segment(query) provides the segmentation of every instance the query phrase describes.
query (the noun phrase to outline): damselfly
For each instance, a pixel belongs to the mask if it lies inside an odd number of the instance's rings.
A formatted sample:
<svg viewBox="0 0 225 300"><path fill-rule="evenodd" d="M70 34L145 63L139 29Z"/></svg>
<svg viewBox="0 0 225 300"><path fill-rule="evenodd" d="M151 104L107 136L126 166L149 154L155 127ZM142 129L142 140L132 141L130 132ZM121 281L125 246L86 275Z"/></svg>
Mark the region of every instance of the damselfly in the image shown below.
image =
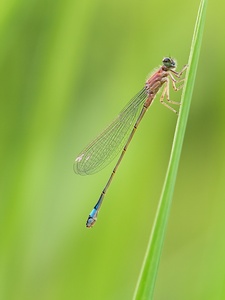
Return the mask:
<svg viewBox="0 0 225 300"><path fill-rule="evenodd" d="M162 86L165 85L160 100L161 103L175 113L178 114L177 111L169 105L172 104L178 105L181 103L170 100L169 93L169 83L171 80L173 89L177 92L183 85L176 86L176 83L184 81L184 79L178 80L175 77L179 79L188 66L186 64L179 73L175 71L176 63L171 57L165 57L162 62L162 66L148 78L145 85L130 101L119 114L115 120L92 142L79 154L75 160L74 167L74 171L78 174L83 175L87 175L95 173L101 170L113 160L118 153L118 152L122 150L121 154L113 170L109 179L101 193L100 197L93 209L89 215L86 224L88 228L92 227L95 223L105 195L110 185L120 163L132 139L137 128L149 106L151 105L157 93ZM164 101L165 97L168 103Z"/></svg>

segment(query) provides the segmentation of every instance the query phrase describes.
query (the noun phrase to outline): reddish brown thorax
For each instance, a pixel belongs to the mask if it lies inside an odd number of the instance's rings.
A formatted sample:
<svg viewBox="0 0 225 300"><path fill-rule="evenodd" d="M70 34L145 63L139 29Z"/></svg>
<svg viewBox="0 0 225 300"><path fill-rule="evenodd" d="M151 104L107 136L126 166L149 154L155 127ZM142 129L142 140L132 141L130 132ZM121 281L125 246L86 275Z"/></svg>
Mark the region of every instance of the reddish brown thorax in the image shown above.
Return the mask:
<svg viewBox="0 0 225 300"><path fill-rule="evenodd" d="M166 78L169 74L169 72L165 70L163 65L159 70L154 73L151 77L147 79L145 86L146 89L149 95L148 99L146 102L146 107L149 107L156 95L159 90L166 81Z"/></svg>

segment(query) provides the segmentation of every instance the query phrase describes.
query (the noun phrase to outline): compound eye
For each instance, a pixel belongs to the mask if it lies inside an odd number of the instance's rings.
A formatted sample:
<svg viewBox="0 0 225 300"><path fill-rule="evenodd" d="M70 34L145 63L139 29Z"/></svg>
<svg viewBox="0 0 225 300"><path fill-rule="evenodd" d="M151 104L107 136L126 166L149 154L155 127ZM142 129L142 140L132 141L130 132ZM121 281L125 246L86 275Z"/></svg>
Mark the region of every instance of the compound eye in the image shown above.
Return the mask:
<svg viewBox="0 0 225 300"><path fill-rule="evenodd" d="M173 59L169 57L165 57L162 62L163 62L163 65L168 68L175 68L175 64L176 65L174 60Z"/></svg>
<svg viewBox="0 0 225 300"><path fill-rule="evenodd" d="M163 64L167 65L172 63L171 59L169 57L165 57L167 58L164 58L162 62L163 62Z"/></svg>

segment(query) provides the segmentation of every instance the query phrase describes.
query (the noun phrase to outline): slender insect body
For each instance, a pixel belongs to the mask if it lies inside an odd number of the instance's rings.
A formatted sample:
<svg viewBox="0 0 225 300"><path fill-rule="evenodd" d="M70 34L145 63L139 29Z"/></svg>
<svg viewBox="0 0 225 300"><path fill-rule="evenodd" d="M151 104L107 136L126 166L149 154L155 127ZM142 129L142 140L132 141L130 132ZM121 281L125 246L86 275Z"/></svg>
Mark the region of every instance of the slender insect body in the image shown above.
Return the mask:
<svg viewBox="0 0 225 300"><path fill-rule="evenodd" d="M160 100L162 104L177 114L177 111L172 107L169 104L179 105L180 103L170 100L169 93L169 83L171 80L173 89L177 92L184 85L176 86L176 82L182 82L184 79L178 81L173 76L180 78L182 74L186 69L187 65L179 72L175 72L176 63L172 58L167 57L163 59L163 65L153 74L147 79L145 86L125 107L114 121L91 143L79 154L75 160L74 167L75 172L82 175L91 174L97 172L107 165L115 156L119 150L122 150L119 158L96 204L88 217L86 224L88 228L92 227L95 223L105 195L118 168L135 133L144 115L148 108L152 103L157 93L164 84L164 88ZM163 101L166 97L167 102Z"/></svg>

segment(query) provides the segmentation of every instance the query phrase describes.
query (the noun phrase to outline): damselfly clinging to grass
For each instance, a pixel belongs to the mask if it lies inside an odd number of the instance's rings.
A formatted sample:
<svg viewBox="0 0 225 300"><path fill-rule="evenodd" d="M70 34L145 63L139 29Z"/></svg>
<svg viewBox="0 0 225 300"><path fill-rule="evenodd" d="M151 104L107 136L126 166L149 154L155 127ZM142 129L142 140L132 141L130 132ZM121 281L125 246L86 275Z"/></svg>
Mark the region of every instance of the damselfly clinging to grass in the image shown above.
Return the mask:
<svg viewBox="0 0 225 300"><path fill-rule="evenodd" d="M181 103L177 102L171 101L169 97L169 83L171 80L174 91L178 91L183 85L177 87L176 83L184 80L176 80L175 77L180 78L183 72L187 69L186 64L179 73L175 71L176 65L175 61L169 57L165 57L162 62L162 66L147 79L145 86L138 94L134 96L117 117L103 132L80 153L75 160L74 167L75 172L81 175L93 174L99 171L107 165L114 159L118 152L122 150L121 154L112 172L110 177L103 190L98 201L89 215L85 226L89 228L94 225L105 195L110 185L114 175L130 143L137 128L149 106L151 105L159 89L165 84L162 94L160 98L160 102L175 113L177 114L177 111L172 107L169 104L179 105ZM168 103L164 101L165 97Z"/></svg>

